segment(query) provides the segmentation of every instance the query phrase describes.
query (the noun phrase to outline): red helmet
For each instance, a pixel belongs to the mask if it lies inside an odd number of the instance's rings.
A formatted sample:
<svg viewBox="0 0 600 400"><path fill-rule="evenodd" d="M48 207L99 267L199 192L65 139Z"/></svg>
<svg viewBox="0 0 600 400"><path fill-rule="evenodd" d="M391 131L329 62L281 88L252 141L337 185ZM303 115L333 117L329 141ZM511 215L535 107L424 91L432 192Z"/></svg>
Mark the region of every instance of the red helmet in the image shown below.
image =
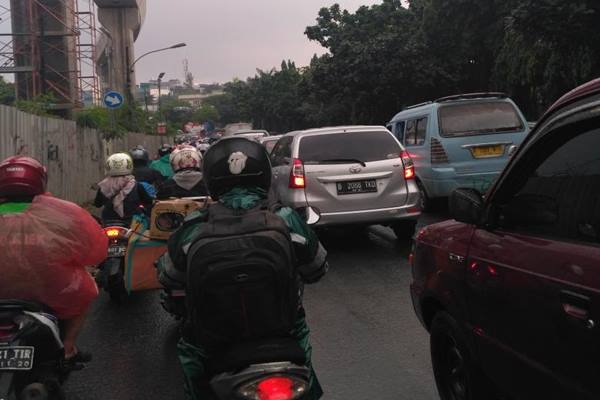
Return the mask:
<svg viewBox="0 0 600 400"><path fill-rule="evenodd" d="M5 160L0 163L0 197L10 197L33 196L42 194L46 192L47 180L47 170L43 165L33 158L21 156L14 156Z"/></svg>

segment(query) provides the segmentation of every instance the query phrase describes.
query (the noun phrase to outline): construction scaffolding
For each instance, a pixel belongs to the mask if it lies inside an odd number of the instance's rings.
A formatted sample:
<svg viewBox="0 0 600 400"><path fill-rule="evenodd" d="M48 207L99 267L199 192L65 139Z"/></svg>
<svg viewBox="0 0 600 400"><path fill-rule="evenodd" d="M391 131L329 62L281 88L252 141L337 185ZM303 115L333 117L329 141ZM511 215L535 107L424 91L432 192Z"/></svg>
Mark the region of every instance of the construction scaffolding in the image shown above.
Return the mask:
<svg viewBox="0 0 600 400"><path fill-rule="evenodd" d="M59 114L68 115L72 109L77 109L87 105L98 105L100 100L99 83L95 68L96 46L96 23L95 6L92 0L0 0L0 74L14 74L18 99L31 100L43 95L52 95L53 109ZM6 26L9 14L11 26Z"/></svg>

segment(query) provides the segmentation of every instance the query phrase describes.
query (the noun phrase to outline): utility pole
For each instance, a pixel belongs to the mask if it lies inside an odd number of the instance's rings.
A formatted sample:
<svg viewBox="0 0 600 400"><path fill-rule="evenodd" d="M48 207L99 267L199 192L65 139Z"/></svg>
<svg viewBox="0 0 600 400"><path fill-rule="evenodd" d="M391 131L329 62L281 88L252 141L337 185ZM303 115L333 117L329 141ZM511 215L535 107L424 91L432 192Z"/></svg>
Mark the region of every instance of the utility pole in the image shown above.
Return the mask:
<svg viewBox="0 0 600 400"><path fill-rule="evenodd" d="M161 72L159 75L157 80L158 84L158 113L160 118L160 122L163 122L161 103L161 88L162 78L164 77L165 73L166 72Z"/></svg>

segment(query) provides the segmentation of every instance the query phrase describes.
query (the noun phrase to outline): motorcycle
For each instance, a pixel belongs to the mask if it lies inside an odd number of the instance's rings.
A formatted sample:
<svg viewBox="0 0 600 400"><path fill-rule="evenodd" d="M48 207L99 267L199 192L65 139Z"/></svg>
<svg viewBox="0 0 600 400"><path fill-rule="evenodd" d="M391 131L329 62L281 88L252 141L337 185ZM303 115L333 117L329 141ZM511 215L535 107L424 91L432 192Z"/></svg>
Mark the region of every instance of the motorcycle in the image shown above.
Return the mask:
<svg viewBox="0 0 600 400"><path fill-rule="evenodd" d="M304 366L306 359L305 353L294 338L280 338L280 339L249 343L242 343L234 345L224 355L208 365L209 374L212 378L210 384L213 391L219 400L302 400L309 388L310 370Z"/></svg>
<svg viewBox="0 0 600 400"><path fill-rule="evenodd" d="M125 225L124 221L107 221L104 225L103 229L109 240L108 254L106 260L100 265L95 277L99 287L104 289L109 295L111 300L120 303L127 294L124 281L125 265L125 260L130 233L130 231Z"/></svg>
<svg viewBox="0 0 600 400"><path fill-rule="evenodd" d="M85 368L83 363L68 364L64 362L64 355L63 344L60 338L58 319L43 305L32 301L12 300L0 300L0 400L61 400L65 398L62 387L70 372Z"/></svg>

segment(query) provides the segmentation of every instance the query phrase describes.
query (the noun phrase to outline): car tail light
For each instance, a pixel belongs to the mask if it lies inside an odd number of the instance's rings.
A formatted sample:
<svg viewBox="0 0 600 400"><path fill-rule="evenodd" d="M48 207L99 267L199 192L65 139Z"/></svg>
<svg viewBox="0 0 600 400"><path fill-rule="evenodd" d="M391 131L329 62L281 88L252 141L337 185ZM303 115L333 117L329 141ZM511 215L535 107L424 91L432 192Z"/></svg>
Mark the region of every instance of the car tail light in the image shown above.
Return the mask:
<svg viewBox="0 0 600 400"><path fill-rule="evenodd" d="M304 380L289 376L270 376L267 378L253 382L244 386L238 390L238 394L242 400L295 400L301 398L306 392L308 388L308 383Z"/></svg>
<svg viewBox="0 0 600 400"><path fill-rule="evenodd" d="M110 226L112 227L107 227L103 229L105 233L109 239L114 239L127 238L128 236L128 230L122 227Z"/></svg>
<svg viewBox="0 0 600 400"><path fill-rule="evenodd" d="M448 163L449 161L447 154L444 148L438 139L435 138L431 138L431 164L437 164Z"/></svg>
<svg viewBox="0 0 600 400"><path fill-rule="evenodd" d="M411 157L407 151L403 151L401 154L401 158L403 163L404 169L404 178L407 180L415 179L415 172L414 163Z"/></svg>
<svg viewBox="0 0 600 400"><path fill-rule="evenodd" d="M290 176L289 188L294 189L304 189L306 186L304 167L302 161L299 159L293 159L292 164L292 168Z"/></svg>

